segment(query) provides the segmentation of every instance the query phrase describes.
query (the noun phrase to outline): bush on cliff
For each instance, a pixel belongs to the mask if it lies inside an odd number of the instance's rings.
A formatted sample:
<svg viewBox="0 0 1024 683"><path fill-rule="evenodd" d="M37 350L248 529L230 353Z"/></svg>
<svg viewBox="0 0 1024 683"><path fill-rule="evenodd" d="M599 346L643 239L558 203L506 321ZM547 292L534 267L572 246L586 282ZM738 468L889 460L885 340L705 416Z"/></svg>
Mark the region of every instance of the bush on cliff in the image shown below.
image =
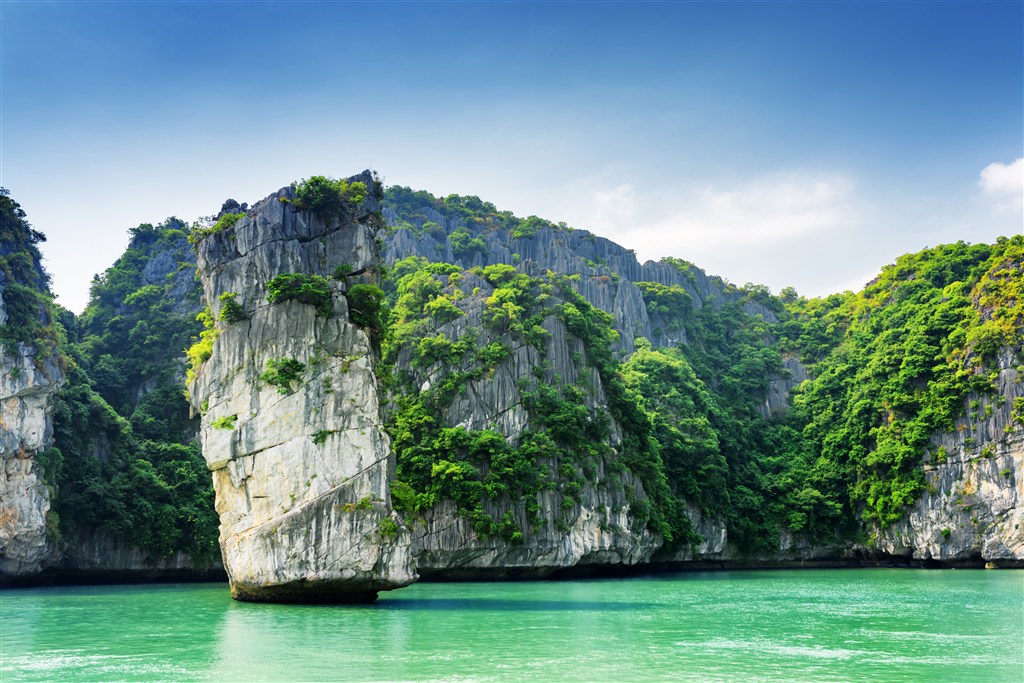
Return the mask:
<svg viewBox="0 0 1024 683"><path fill-rule="evenodd" d="M365 183L358 181L350 183L344 179L334 179L323 176L313 176L293 184L296 196L293 205L299 209L313 212L323 221L340 218L351 206L361 204L368 195L368 189Z"/></svg>
<svg viewBox="0 0 1024 683"><path fill-rule="evenodd" d="M333 311L332 299L329 280L320 276L297 273L286 273L274 277L268 284L268 301L273 304L290 300L294 300L314 306L317 310L317 314L323 317L330 317Z"/></svg>

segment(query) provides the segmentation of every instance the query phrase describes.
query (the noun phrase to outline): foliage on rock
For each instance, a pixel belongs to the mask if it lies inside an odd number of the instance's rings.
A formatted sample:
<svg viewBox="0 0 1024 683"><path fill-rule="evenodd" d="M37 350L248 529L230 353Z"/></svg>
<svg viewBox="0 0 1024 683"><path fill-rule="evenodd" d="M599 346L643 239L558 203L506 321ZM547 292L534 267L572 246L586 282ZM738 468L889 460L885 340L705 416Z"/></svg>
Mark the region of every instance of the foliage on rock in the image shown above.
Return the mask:
<svg viewBox="0 0 1024 683"><path fill-rule="evenodd" d="M268 295L268 301L273 304L290 300L294 300L314 306L317 310L317 314L323 317L330 317L333 311L332 295L329 281L324 277L299 273L284 273L273 278L267 283Z"/></svg>
<svg viewBox="0 0 1024 683"><path fill-rule="evenodd" d="M339 219L354 207L362 203L368 197L368 189L365 183L359 181L351 182L345 179L336 179L317 175L293 184L296 197L292 205L299 209L313 212L323 220Z"/></svg>

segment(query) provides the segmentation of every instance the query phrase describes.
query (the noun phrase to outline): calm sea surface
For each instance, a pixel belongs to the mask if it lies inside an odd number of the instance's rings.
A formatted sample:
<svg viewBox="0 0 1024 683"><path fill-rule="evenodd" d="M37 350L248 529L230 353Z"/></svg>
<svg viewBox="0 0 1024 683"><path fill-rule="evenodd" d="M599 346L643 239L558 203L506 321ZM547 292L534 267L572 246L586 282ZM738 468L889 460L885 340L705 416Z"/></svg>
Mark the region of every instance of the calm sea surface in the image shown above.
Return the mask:
<svg viewBox="0 0 1024 683"><path fill-rule="evenodd" d="M197 584L29 589L0 591L0 679L4 681L400 681L404 680L687 681L1024 681L1024 571L867 569L693 573L629 579L541 582L419 584L386 594L370 606L291 606L240 603L230 600L226 584Z"/></svg>

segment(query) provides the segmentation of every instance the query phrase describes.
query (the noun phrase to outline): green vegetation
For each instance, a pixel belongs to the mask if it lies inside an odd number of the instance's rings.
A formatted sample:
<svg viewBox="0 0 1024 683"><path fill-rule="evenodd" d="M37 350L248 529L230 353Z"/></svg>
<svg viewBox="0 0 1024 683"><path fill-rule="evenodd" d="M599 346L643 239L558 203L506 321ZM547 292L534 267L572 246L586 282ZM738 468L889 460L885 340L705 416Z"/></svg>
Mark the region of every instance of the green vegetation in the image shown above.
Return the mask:
<svg viewBox="0 0 1024 683"><path fill-rule="evenodd" d="M145 223L131 230L128 250L105 272L94 279L87 308L80 317L51 304L47 288L49 280L40 267L37 244L45 239L29 227L20 208L5 192L0 193L0 265L5 283L4 299L10 317L0 331L5 347L11 340L35 346L39 362L55 351L66 380L54 399L54 445L36 455L53 502L47 517L47 533L59 543L94 529L103 529L145 550L154 560L184 549L200 567L216 558L218 530L210 477L196 440L196 422L191 419L180 385L181 353L189 338L200 331L194 315L199 305L199 289L183 224L173 218L156 227ZM185 266L165 272L157 264L169 262Z"/></svg>
<svg viewBox="0 0 1024 683"><path fill-rule="evenodd" d="M781 532L826 544L894 523L927 487L920 463L950 457L931 435L954 429L960 417L991 417L998 356L1024 344L1024 237L1001 239L992 245L949 244L899 258L862 291L806 300L790 289L775 297L765 287L732 285L703 275L685 260L665 259L682 279L637 282L657 341L685 338L688 342L664 348L638 338L635 353L620 355L615 320L578 293L618 280L605 259L588 253L584 279L493 263L488 243L537 259L536 238L581 241L564 225L499 211L475 197L437 196L391 187L383 202L398 213L396 224L441 245L448 238L459 265L409 257L394 264L384 282L348 284L356 275L347 263L337 266L334 279L289 272L268 282L268 302L300 301L327 318L333 311L332 287L345 292L351 322L365 328L385 361L376 370L388 394L388 426L399 461L391 496L397 509L412 517L449 500L480 535L517 543L545 525L565 531L591 490L611 492L625 500L634 524L664 536L668 553L696 539L685 512L689 507L726 522L730 540L746 552L775 551ZM49 526L54 538L97 526L130 539L158 558L183 549L202 561L216 553L217 523L209 477L181 389L181 352L188 344L188 381L210 356L220 328L245 320L249 292L222 294L218 321L202 308L185 226L176 219L136 227L125 255L93 282L89 306L80 318L51 304L37 245L44 237L30 228L18 204L0 192L0 261L8 319L0 334L6 353L21 343L36 346L38 363L56 348L69 377L57 400L54 447L38 455L55 500ZM529 427L506 437L504 424L453 425L451 414L492 378L505 382L514 367L514 380ZM296 186L296 205L326 218L342 218L367 196L365 185L314 177ZM306 377L306 364L292 358L272 358L259 379L287 395ZM789 389L791 405L770 415L765 402L770 383L784 381L799 360L810 379ZM242 214L226 214L204 234L230 230ZM375 500L368 498L338 506L341 512L373 509ZM387 518L377 525L381 538L395 538L399 526ZM555 518L541 517L541 496L554 497ZM214 428L235 429L237 415L212 420ZM549 346L565 339L569 357L552 357ZM1024 399L1016 399L1012 419L1024 426ZM326 445L332 431L310 433L313 444ZM983 456L997 452L979 442Z"/></svg>
<svg viewBox="0 0 1024 683"><path fill-rule="evenodd" d="M237 415L232 414L214 420L210 423L213 428L217 429L234 430L237 420Z"/></svg>
<svg viewBox="0 0 1024 683"><path fill-rule="evenodd" d="M372 510L374 500L369 497L363 497L359 501L346 503L336 506L336 509L342 512L350 512Z"/></svg>
<svg viewBox="0 0 1024 683"><path fill-rule="evenodd" d="M340 219L364 201L368 195L368 189L365 183L357 181L350 183L345 179L335 179L323 176L313 176L293 184L296 196L293 203L297 209L314 212L322 221Z"/></svg>
<svg viewBox="0 0 1024 683"><path fill-rule="evenodd" d="M201 309L201 288L195 275L194 254L186 239L184 222L171 218L159 225L143 224L129 231L131 239L124 253L111 267L92 281L89 305L78 319L68 316L63 319L70 341L78 344L83 354L83 366L100 394L122 415L130 414L144 386L180 385L180 354L202 330L212 328L212 320L196 319L196 311ZM156 264L178 264L169 272L153 269ZM208 331L203 337L204 346L212 348L213 334ZM195 362L202 353L198 350L190 356L194 366L201 364Z"/></svg>
<svg viewBox="0 0 1024 683"><path fill-rule="evenodd" d="M219 334L213 319L212 311L208 307L196 316L196 320L202 324L203 328L198 337L186 351L186 357L189 364L186 375L186 384L191 384L195 379L199 368L212 356L213 344Z"/></svg>
<svg viewBox="0 0 1024 683"><path fill-rule="evenodd" d="M331 434L336 433L332 430L318 430L311 435L311 441L318 446L323 446L326 442L328 438Z"/></svg>
<svg viewBox="0 0 1024 683"><path fill-rule="evenodd" d="M789 305L796 321L813 330L829 326L844 331L840 341L815 367L816 378L795 395L796 405L808 422L802 433L812 455L830 464L835 480L849 489L851 505L868 521L886 525L899 519L905 506L913 502L925 487L920 464L932 432L952 430L971 394L987 395L995 391L989 368L1000 348L1020 346L1024 313L1021 264L1024 259L1024 237L1018 236L989 245L949 244L901 257L860 293L825 307L801 300Z"/></svg>
<svg viewBox="0 0 1024 683"><path fill-rule="evenodd" d="M419 235L429 235L442 240L445 236L445 230L433 220L429 210L435 211L445 218L451 228L451 232L447 234L456 258L468 265L477 255L486 262L487 246L484 236L502 231L508 240L532 238L540 229L549 229L558 232L566 232L573 229L563 223L556 224L535 216L520 219L508 211L498 211L494 205L475 196L461 196L453 194L440 198L424 191L414 191L407 187L390 186L384 194L383 205L396 211L399 219L395 227L408 229Z"/></svg>
<svg viewBox="0 0 1024 683"><path fill-rule="evenodd" d="M279 303L290 300L295 300L315 307L319 316L330 317L333 311L333 304L329 281L321 276L298 273L286 273L273 277L268 284L268 301L272 304Z"/></svg>
<svg viewBox="0 0 1024 683"><path fill-rule="evenodd" d="M632 471L643 483L654 503L635 500L636 525L647 525L678 543L693 539L689 526L667 484L648 417L635 409L635 398L620 380L611 346L617 338L608 315L588 304L563 277L532 278L502 263L463 273L457 266L409 259L395 264L388 287L394 301L391 331L384 353L387 364L406 357L413 370L439 368L428 391L415 391L421 381L405 370L394 379L397 407L389 427L398 458L398 481L394 489L396 506L408 514L423 512L443 500L451 500L482 537L497 535L517 543L524 535L515 520L519 509L534 529L548 523L563 524L565 520L542 520L537 497L542 491L555 490L561 495L563 514L573 511L584 486L596 483L596 473L603 465ZM472 383L488 376L511 355L513 346L527 345L542 349L548 336L544 320L560 319L584 349L585 365L596 368L609 391L609 410L586 407L587 373L580 372L581 385L552 384L543 367L535 367L535 378L525 378L520 389L531 427L511 441L494 429L470 430L444 426L444 411ZM483 305L483 329L471 328L456 338L437 331L436 311L459 305ZM623 426L623 440L618 453L610 446L612 416ZM487 512L485 508L504 510L497 518ZM481 280L490 287L485 292L476 283Z"/></svg>
<svg viewBox="0 0 1024 683"><path fill-rule="evenodd" d="M371 339L379 349L380 342L386 330L386 309L384 305L385 293L380 287L370 284L358 284L350 287L345 293L349 310L349 318L353 323L366 329Z"/></svg>
<svg viewBox="0 0 1024 683"><path fill-rule="evenodd" d="M221 306L219 320L231 324L249 319L249 317L242 306L236 300L237 294L234 292L226 292L220 295L219 299Z"/></svg>
<svg viewBox="0 0 1024 683"><path fill-rule="evenodd" d="M306 369L305 363L289 358L272 358L267 361L266 370L260 375L259 380L277 388L279 395L290 395L294 390L293 383L301 382L302 376Z"/></svg>
<svg viewBox="0 0 1024 683"><path fill-rule="evenodd" d="M211 235L232 229L238 221L246 215L245 213L224 213L216 222L211 225L206 226L198 222L193 225L189 231L188 236L188 242L194 245Z"/></svg>
<svg viewBox="0 0 1024 683"><path fill-rule="evenodd" d="M686 527L670 528L685 502L726 520L731 541L752 552L775 549L780 532L792 532L822 543L857 534L864 523L884 526L899 518L925 487L920 467L931 433L952 429L969 396L992 396L992 365L1001 348L1020 348L1024 317L1023 238L1018 236L989 245L949 245L902 257L864 291L806 300L789 288L776 297L759 285L739 287L709 277L722 295L696 304L684 286L637 281L656 332L683 330L688 343L657 349L642 341L626 363L603 349L616 340L612 323L575 294L573 277L534 282L510 266L494 264L462 273L457 266L410 259L397 263L385 287L394 306L388 357L409 369L396 373L400 393L413 391L429 367L432 387L426 396L399 402L401 498L406 509L429 507L437 496L455 499L463 512L481 519L472 502L479 499L495 450L479 447L474 433L456 442L458 458L444 457L442 412L453 398L503 360L504 349L522 343L545 349L544 317L557 316L575 337L586 342L585 363L598 369L611 417L626 431L615 460L643 479L645 491L653 500L647 524L676 538L687 538ZM474 197L439 197L390 187L383 203L397 212L396 226L433 238L443 233L432 212L445 217L455 256L464 262L483 254L484 236L508 245L552 226L515 218ZM539 413L556 397L579 408L573 389L540 368L538 384L524 389L524 405L530 409L531 427L544 424ZM791 408L767 415L764 404L770 382L788 375L783 362L803 362L812 379L791 389ZM438 325L461 318L478 291L483 299L482 325L452 337L438 332ZM684 260L666 259L690 287L698 287L698 269ZM581 450L581 442L604 444L608 441L579 429L569 450ZM492 287L463 287L458 280L474 275ZM403 452L419 458L418 469L403 465ZM486 350L496 334L502 338L491 357ZM1024 425L1024 407L1016 406L1014 419ZM947 456L940 448L931 456L940 461Z"/></svg>
<svg viewBox="0 0 1024 683"><path fill-rule="evenodd" d="M389 517L383 519L378 523L377 528L378 534L383 538L396 538L399 532L399 526L395 520Z"/></svg>
<svg viewBox="0 0 1024 683"><path fill-rule="evenodd" d="M57 396L54 416L55 446L39 455L45 469L47 482L56 493L52 503L57 523L55 532L68 539L77 531L93 528L105 529L148 552L155 559L169 556L178 549L188 552L199 567L217 558L218 519L213 507L212 483L197 442L176 431L161 413L175 404L171 396L155 397L135 411L130 421L118 415L102 397L90 388L88 378L77 364L70 364L66 383ZM133 430L133 424L172 427L171 431L153 439L149 430ZM176 402L183 403L179 389Z"/></svg>
<svg viewBox="0 0 1024 683"><path fill-rule="evenodd" d="M37 350L36 361L41 361L53 352L62 339L59 327L54 325L48 276L41 266L41 255L37 245L45 241L45 236L32 228L19 204L11 199L6 188L0 188L0 279L3 286L3 300L8 318L0 328L0 347L5 355L14 355L18 344L25 344Z"/></svg>

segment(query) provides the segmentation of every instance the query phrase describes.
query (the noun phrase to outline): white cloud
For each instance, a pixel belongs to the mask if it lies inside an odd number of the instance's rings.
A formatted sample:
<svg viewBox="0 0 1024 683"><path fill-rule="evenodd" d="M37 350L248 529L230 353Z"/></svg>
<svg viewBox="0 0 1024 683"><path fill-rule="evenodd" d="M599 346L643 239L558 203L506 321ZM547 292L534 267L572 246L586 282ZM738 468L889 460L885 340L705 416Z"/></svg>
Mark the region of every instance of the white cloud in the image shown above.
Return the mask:
<svg viewBox="0 0 1024 683"><path fill-rule="evenodd" d="M824 234L853 224L862 214L856 195L856 183L848 176L836 173L791 172L769 175L732 186L717 184L694 185L686 189L659 190L648 186L640 193L631 182L615 184L606 173L585 179L568 188L568 201L558 213L567 216L572 224L615 239L620 239L637 249L642 258L659 258L668 254L689 253L728 246L779 245L814 234Z"/></svg>
<svg viewBox="0 0 1024 683"><path fill-rule="evenodd" d="M592 192L593 211L600 215L603 221L612 221L617 224L633 224L636 220L636 192L634 186L630 183L624 183L606 190L596 190Z"/></svg>
<svg viewBox="0 0 1024 683"><path fill-rule="evenodd" d="M765 177L731 189L711 185L700 188L691 194L683 210L659 222L650 229L657 234L678 234L691 247L705 248L723 245L777 243L816 233L822 233L850 224L857 212L854 199L855 184L848 178L837 175L815 176L803 174L788 174Z"/></svg>
<svg viewBox="0 0 1024 683"><path fill-rule="evenodd" d="M623 169L607 168L569 183L560 194L559 207L543 207L553 215L634 249L641 261L673 256L689 259L708 272L741 282L760 282L777 290L792 284L802 293L820 295L863 284L871 277L863 275L882 264L880 257L860 254L877 247L880 240L876 213L862 196L857 181L849 174L828 170L773 173L734 183L718 182L668 186Z"/></svg>
<svg viewBox="0 0 1024 683"><path fill-rule="evenodd" d="M994 198L996 202L995 207L1001 210L1008 210L1013 209L1020 211L1024 206L1024 158L1019 158L1008 164L997 162L988 165L980 173L979 184L985 194Z"/></svg>

